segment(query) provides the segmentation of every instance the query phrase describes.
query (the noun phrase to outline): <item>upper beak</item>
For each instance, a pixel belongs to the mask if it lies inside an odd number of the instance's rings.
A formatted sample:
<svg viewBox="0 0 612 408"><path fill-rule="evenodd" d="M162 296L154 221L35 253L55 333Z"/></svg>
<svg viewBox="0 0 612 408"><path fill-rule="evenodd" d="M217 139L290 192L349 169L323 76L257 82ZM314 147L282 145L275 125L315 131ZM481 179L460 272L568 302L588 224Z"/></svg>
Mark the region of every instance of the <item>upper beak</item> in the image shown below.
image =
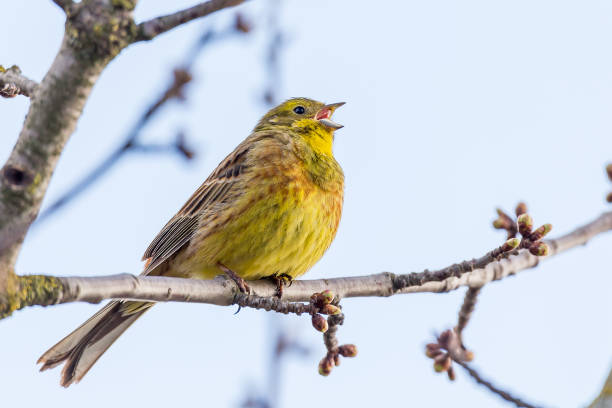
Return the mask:
<svg viewBox="0 0 612 408"><path fill-rule="evenodd" d="M335 122L330 119L335 110L339 107L345 104L345 102L337 102L339 103L334 103L326 105L318 111L315 116L315 120L317 120L322 124L326 126L335 130L339 129L344 126Z"/></svg>

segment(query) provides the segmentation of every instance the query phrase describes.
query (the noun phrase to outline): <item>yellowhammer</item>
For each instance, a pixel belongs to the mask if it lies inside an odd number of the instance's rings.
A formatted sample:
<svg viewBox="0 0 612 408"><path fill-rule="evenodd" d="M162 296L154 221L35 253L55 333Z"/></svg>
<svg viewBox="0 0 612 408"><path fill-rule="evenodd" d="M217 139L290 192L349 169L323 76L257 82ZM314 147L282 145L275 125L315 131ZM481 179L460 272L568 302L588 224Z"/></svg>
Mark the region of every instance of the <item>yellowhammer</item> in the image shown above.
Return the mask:
<svg viewBox="0 0 612 408"><path fill-rule="evenodd" d="M304 98L293 98L269 111L259 122L253 131L215 170L153 240L142 258L147 263L142 274L209 279L225 272L234 278L242 290L246 289L244 281L272 277L276 279L282 294L282 279L294 279L308 271L322 256L333 240L340 220L343 201L343 171L332 155L334 131L342 127L330 119L333 112L344 103L326 104ZM41 371L65 363L60 384L66 386L79 381L106 350L132 323L151 307L153 303L126 301L112 301L83 324L40 357Z"/></svg>

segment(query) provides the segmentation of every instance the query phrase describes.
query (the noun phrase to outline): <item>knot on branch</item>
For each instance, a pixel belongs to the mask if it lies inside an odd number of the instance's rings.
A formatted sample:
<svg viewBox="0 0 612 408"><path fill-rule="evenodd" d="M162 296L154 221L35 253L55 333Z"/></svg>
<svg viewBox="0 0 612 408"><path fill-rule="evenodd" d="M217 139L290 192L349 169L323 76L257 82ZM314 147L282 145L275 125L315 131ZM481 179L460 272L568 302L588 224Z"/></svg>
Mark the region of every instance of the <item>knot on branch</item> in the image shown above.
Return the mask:
<svg viewBox="0 0 612 408"><path fill-rule="evenodd" d="M9 165L7 165L2 169L1 174L7 185L13 187L22 187L30 185L34 181L34 177L31 173L24 169Z"/></svg>
<svg viewBox="0 0 612 408"><path fill-rule="evenodd" d="M462 362L468 362L473 360L474 356L472 352L465 349L461 342L460 337L455 329L450 329L441 333L438 337L436 343L430 343L426 345L426 356L433 359L433 366L435 371L439 373L446 372L451 381L455 381L455 373L452 364L453 361Z"/></svg>

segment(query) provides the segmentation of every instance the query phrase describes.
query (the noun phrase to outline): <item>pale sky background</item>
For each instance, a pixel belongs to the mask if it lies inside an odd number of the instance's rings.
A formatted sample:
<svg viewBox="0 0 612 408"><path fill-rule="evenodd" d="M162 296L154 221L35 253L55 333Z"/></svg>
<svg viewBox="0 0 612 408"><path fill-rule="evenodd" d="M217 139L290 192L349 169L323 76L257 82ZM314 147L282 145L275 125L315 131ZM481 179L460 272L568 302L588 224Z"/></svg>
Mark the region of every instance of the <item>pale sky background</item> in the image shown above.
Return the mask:
<svg viewBox="0 0 612 408"><path fill-rule="evenodd" d="M537 223L552 222L554 235L567 232L609 208L602 199L612 188L602 169L612 158L612 4L608 1L441 1L368 2L311 0L283 2L281 24L290 40L282 55L280 97L307 96L327 102L347 101L334 117L346 127L336 134L335 153L346 174L345 211L335 243L307 278L369 274L387 270L399 273L440 267L485 253L502 242L504 235L490 227L496 205L511 210L518 200L526 200ZM140 257L152 238L224 156L247 135L265 110L260 97L265 82L266 0L254 0L240 8L257 26L251 36L214 45L198 60L186 104L171 103L145 131L146 141L164 141L182 127L199 155L191 164L172 156L134 156L124 161L64 212L28 236L17 266L17 272L92 276L141 271ZM0 386L4 405L83 407L134 406L163 407L171 406L238 407L249 390L265 390L271 326L269 312L244 310L234 317L235 308L188 304L160 304L133 326L101 359L81 383L66 390L58 385L60 369L39 374L35 362L39 355L96 311L99 305L71 304L47 308L29 308L0 323ZM547 406L572 407L587 405L599 391L612 363L611 235L603 235L583 247L543 262L540 267L485 287L464 339L476 355L474 366L500 386L529 401ZM327 379L317 375L317 367L325 346L306 317L281 316L280 323L313 352L307 358L290 358L283 369L280 397L281 407L337 406L448 406L507 407L506 403L473 382L460 368L454 384L434 372L422 349L434 332L454 325L464 292L344 300L346 319L338 340L359 346L359 357L344 361ZM222 28L233 14L227 11L125 50L103 74L62 157L47 196L49 203L115 147L142 111L167 83L171 71L204 28L216 25ZM40 80L56 54L63 31L63 14L50 0L4 1L0 29L0 65L18 64L27 76ZM22 123L29 101L19 97L0 101L0 162L8 156ZM192 5L198 2L141 0L135 16L141 20Z"/></svg>

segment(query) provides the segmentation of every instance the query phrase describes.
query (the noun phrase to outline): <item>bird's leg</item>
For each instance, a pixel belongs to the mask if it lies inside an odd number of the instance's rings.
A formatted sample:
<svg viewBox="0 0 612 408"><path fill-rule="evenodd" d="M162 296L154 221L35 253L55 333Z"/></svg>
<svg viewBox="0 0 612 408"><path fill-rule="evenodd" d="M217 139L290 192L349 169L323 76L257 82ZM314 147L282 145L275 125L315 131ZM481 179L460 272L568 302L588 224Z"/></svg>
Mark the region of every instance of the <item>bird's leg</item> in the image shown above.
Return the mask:
<svg viewBox="0 0 612 408"><path fill-rule="evenodd" d="M224 265L220 263L218 263L218 267L235 282L241 292L245 294L250 294L251 290L246 281L233 271Z"/></svg>
<svg viewBox="0 0 612 408"><path fill-rule="evenodd" d="M277 275L273 275L270 277L275 283L277 288L277 292L276 295L279 299L282 298L284 286L288 285L289 286L293 283L293 278L288 274L282 273L284 274Z"/></svg>

